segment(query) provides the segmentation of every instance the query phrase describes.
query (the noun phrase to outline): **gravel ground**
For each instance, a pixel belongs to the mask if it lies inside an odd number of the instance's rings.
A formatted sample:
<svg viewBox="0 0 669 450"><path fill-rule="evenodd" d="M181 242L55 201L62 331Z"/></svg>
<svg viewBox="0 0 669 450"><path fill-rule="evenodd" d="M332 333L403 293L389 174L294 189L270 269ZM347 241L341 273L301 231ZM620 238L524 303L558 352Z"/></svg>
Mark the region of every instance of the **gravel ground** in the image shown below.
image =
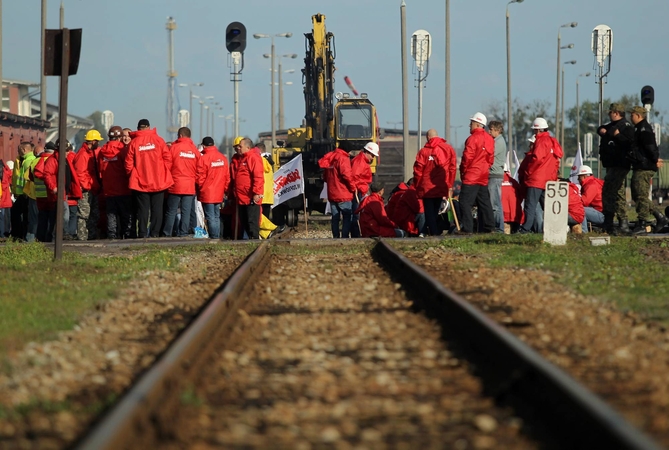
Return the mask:
<svg viewBox="0 0 669 450"><path fill-rule="evenodd" d="M441 339L439 327L423 316L409 311L410 304L403 292L370 258L367 247L356 251L352 248L302 256L275 255L264 282L254 285L253 303L240 312L241 320L228 348L217 351L196 391L199 404L185 406L178 427L179 440L163 447L171 449L240 448L341 449L426 448L484 449L501 448L536 448L536 444L520 433L522 423L509 412L495 407L491 399L483 397L480 381L470 375L466 363L455 358Z"/></svg>
<svg viewBox="0 0 669 450"><path fill-rule="evenodd" d="M484 311L548 359L565 370L620 411L629 421L645 431L665 446L669 448L669 336L664 328L630 313L623 313L597 300L579 295L556 283L551 273L520 269L493 269L486 267L484 260L441 248L433 248L411 252L403 246L405 254L447 286ZM470 266L472 262L479 263L477 268L462 269L463 262Z"/></svg>
<svg viewBox="0 0 669 450"><path fill-rule="evenodd" d="M190 320L217 288L244 259L221 249L216 251L195 253L184 256L179 271L151 271L139 274L118 299L102 304L98 310L84 318L74 330L62 333L58 340L40 344L31 343L15 358L10 361L11 369L8 374L0 374L0 405L9 410L19 405L20 415L0 415L0 449L40 449L63 448L80 434L96 414L128 387L136 376L153 362L155 358Z"/></svg>

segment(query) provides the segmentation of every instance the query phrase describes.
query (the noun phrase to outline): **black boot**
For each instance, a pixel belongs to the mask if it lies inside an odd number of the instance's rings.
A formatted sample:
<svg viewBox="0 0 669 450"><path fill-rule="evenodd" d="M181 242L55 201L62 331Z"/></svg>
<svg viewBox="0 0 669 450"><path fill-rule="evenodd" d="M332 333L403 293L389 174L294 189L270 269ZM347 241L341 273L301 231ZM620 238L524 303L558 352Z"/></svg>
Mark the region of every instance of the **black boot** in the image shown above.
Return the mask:
<svg viewBox="0 0 669 450"><path fill-rule="evenodd" d="M646 225L646 221L644 220L637 220L636 225L632 231L632 234L637 235L643 235L647 234Z"/></svg>
<svg viewBox="0 0 669 450"><path fill-rule="evenodd" d="M613 222L614 216L613 214L605 213L604 216L604 222L603 226L606 233L610 235L614 234L614 229Z"/></svg>
<svg viewBox="0 0 669 450"><path fill-rule="evenodd" d="M629 224L627 219L623 219L625 220L620 220L619 223L620 227L619 228L621 234L625 235L629 235L631 231L629 227Z"/></svg>
<svg viewBox="0 0 669 450"><path fill-rule="evenodd" d="M653 215L656 219L655 233L659 233L668 223L669 225L669 219L658 211L653 211Z"/></svg>

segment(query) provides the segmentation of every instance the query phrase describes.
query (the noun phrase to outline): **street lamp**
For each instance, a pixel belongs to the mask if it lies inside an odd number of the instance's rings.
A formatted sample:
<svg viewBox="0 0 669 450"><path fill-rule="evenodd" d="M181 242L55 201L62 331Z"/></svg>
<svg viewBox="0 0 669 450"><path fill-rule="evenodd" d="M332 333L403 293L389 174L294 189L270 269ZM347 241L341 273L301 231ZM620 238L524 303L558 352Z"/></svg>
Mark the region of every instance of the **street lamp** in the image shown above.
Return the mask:
<svg viewBox="0 0 669 450"><path fill-rule="evenodd" d="M298 57L298 55L293 53L294 54L285 54L279 56L278 66L279 84L279 129L284 131L285 127L284 106L283 99L284 101L283 92L283 88L282 75L284 72L282 69L282 57L294 59ZM294 73L295 69L285 70L285 73Z"/></svg>
<svg viewBox="0 0 669 450"><path fill-rule="evenodd" d="M577 75L576 86L576 103L577 113L576 111L577 116L576 120L577 128L577 149L580 145L580 124L581 120L580 111L579 88L579 77L588 77L592 74L589 72Z"/></svg>
<svg viewBox="0 0 669 450"><path fill-rule="evenodd" d="M269 38L271 39L271 87L271 121L272 143L273 148L276 144L276 133L274 113L275 109L274 100L274 66L275 50L274 37L290 38L293 34L289 32L272 35L257 33L252 36L256 39Z"/></svg>
<svg viewBox="0 0 669 450"><path fill-rule="evenodd" d="M525 0L512 0L507 3L506 12L506 39L507 61L507 121L508 119L507 132L509 149L513 149L513 133L512 126L513 122L512 115L512 106L511 83L511 68L510 45L510 32L509 21L510 23L509 5L515 3L521 3Z"/></svg>
<svg viewBox="0 0 669 450"><path fill-rule="evenodd" d="M564 63L561 68L561 87L562 91L561 100L561 125L560 129L561 131L560 140L560 144L564 147L564 124L565 120L564 103L564 66L569 64L573 65L577 63L576 59Z"/></svg>
<svg viewBox="0 0 669 450"><path fill-rule="evenodd" d="M198 96L194 96L192 88L195 87L200 87L204 85L203 81L198 83L190 83L192 84L185 83L181 83L180 82L179 87L189 87L189 125L188 123L189 128L192 128L193 116L193 101L192 103L193 98L199 98Z"/></svg>
<svg viewBox="0 0 669 450"><path fill-rule="evenodd" d="M574 28L579 24L576 22L572 22L561 25L558 29L557 46L557 65L556 72L557 70L556 81L556 103L555 122L556 120L555 129L555 137L558 138L559 126L559 116L560 84L560 71L561 67L560 62L560 53L562 48L561 45L561 28ZM564 47L567 48L573 48L573 44L569 44L571 45Z"/></svg>

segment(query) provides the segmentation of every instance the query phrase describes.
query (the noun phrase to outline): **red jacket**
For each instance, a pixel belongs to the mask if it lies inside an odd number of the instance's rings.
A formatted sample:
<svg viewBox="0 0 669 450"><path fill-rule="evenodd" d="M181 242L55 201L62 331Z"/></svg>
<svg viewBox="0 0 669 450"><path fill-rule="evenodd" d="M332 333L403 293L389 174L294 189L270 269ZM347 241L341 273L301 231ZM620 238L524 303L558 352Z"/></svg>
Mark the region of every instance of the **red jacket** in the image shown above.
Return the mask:
<svg viewBox="0 0 669 450"><path fill-rule="evenodd" d="M324 169L323 178L327 185L327 190L328 200L333 203L347 202L352 200L355 189L352 174L351 164L349 156L344 150L337 148L323 156L318 162L320 168Z"/></svg>
<svg viewBox="0 0 669 450"><path fill-rule="evenodd" d="M588 176L581 182L581 194L584 207L591 207L600 212L603 212L602 193L604 181L593 176Z"/></svg>
<svg viewBox="0 0 669 450"><path fill-rule="evenodd" d="M524 223L522 201L524 197L523 189L518 182L507 173L505 171L502 186L502 203L505 223Z"/></svg>
<svg viewBox="0 0 669 450"><path fill-rule="evenodd" d="M399 188L391 197L386 207L386 211L389 218L399 228L412 235L418 235L420 231L416 225L416 215L424 211L422 202L418 197L417 192L414 186L408 186L404 183L400 183Z"/></svg>
<svg viewBox="0 0 669 450"><path fill-rule="evenodd" d="M490 168L494 162L494 150L495 146L494 139L482 128L475 128L466 141L460 165L460 174L463 185L476 185L485 186L488 184Z"/></svg>
<svg viewBox="0 0 669 450"><path fill-rule="evenodd" d="M11 192L12 170L7 167L4 163L0 169L3 170L2 187L2 194L0 198L0 209L12 207Z"/></svg>
<svg viewBox="0 0 669 450"><path fill-rule="evenodd" d="M447 197L449 192L449 188L452 187L455 180L457 162L455 152L451 146L441 137L434 137L427 142L425 146L418 153L413 167L414 185L419 197L422 198L438 198Z"/></svg>
<svg viewBox="0 0 669 450"><path fill-rule="evenodd" d="M373 179L370 164L367 160L365 153L361 151L358 155L351 160L351 170L353 183L358 195L358 199L360 199L368 193L369 189L369 185Z"/></svg>
<svg viewBox="0 0 669 450"><path fill-rule="evenodd" d="M131 191L129 187L129 179L125 169L125 161L128 151L128 147L122 141L110 141L100 149L97 155L98 165L100 172L102 183L102 190L105 197L127 196L131 195Z"/></svg>
<svg viewBox="0 0 669 450"><path fill-rule="evenodd" d="M59 163L59 152L55 151L52 156L47 159L44 164L44 180L47 190L48 196L48 200L55 203L58 197L52 192L57 189L57 182ZM66 169L66 185L69 177L69 186L66 186L65 193L62 194L62 198L68 200L68 205L70 199L79 199L82 197L82 193L78 177L71 160L66 155L66 161L68 165ZM68 175L68 167L70 175Z"/></svg>
<svg viewBox="0 0 669 450"><path fill-rule="evenodd" d="M359 223L362 237L396 237L395 230L396 226L387 216L384 206L383 198L377 193L372 193L363 199L355 213L360 215Z"/></svg>
<svg viewBox="0 0 669 450"><path fill-rule="evenodd" d="M568 208L568 213L577 223L582 223L585 217L585 212L583 203L580 192L578 186L570 182L569 181Z"/></svg>
<svg viewBox="0 0 669 450"><path fill-rule="evenodd" d="M181 137L172 143L170 150L172 157L172 163L171 172L174 182L168 191L170 194L181 195L194 195L196 181L198 161L201 156L197 148L191 139L186 137ZM226 163L226 170L229 170Z"/></svg>
<svg viewBox="0 0 669 450"><path fill-rule="evenodd" d="M249 151L240 156L234 171L234 196L238 204L243 205L248 205L253 204L253 195L264 195L264 171L262 158L257 152L249 150Z"/></svg>
<svg viewBox="0 0 669 450"><path fill-rule="evenodd" d="M159 136L155 128L142 130L131 133L132 139L130 143L125 163L125 169L129 177L129 185L130 189L142 192L158 192L163 191L171 187L173 183L171 172L172 156L164 140Z"/></svg>
<svg viewBox="0 0 669 450"><path fill-rule="evenodd" d="M541 132L536 134L536 139L530 150L528 151L519 168L519 181L525 187L531 187L541 189L545 189L547 181L556 181L558 176L559 162L563 155L562 149L559 143L547 132Z"/></svg>
<svg viewBox="0 0 669 450"><path fill-rule="evenodd" d="M90 150L85 143L84 143L75 156L73 164L78 176L82 191L91 191L97 194L100 190L99 179L99 169L97 165L96 156L99 151Z"/></svg>
<svg viewBox="0 0 669 450"><path fill-rule="evenodd" d="M215 146L204 147L204 154L197 160L197 184L199 191L198 199L203 203L208 203L215 204L222 203L230 182L230 170L227 158L222 154L218 150Z"/></svg>

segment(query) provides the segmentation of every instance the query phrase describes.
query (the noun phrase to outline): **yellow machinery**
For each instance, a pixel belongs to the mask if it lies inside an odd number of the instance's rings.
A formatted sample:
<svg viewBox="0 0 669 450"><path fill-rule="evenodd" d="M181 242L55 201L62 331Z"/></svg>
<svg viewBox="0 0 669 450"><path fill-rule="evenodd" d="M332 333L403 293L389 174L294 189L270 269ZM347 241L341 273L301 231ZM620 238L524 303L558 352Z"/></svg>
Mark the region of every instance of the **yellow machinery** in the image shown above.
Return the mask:
<svg viewBox="0 0 669 450"><path fill-rule="evenodd" d="M325 202L320 197L323 185L317 161L328 152L338 147L348 152L359 152L369 141L378 142L379 132L375 107L364 94L354 98L350 94L334 93L335 57L334 35L326 31L324 14L317 14L312 17L313 28L311 33L305 34L306 46L305 66L302 71L305 103L305 114L303 127L288 130L288 137L283 146L273 149L274 170L302 152L303 158L307 204L307 210L325 211ZM301 197L296 197L275 208L275 213L286 213L286 223L290 226L297 224L297 212L304 207Z"/></svg>

